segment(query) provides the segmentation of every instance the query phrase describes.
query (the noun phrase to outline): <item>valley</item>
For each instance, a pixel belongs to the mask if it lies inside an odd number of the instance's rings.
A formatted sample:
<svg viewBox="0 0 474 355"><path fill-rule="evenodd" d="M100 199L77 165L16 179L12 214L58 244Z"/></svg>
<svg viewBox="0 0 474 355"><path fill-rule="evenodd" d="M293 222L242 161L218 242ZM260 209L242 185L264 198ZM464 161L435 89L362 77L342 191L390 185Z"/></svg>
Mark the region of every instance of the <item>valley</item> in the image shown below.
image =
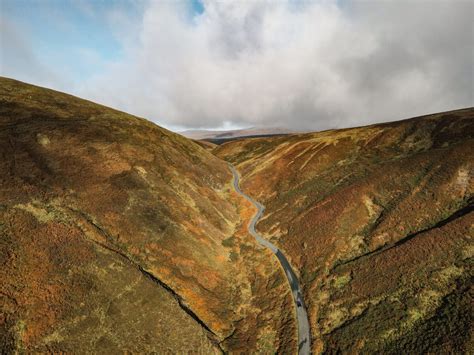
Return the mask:
<svg viewBox="0 0 474 355"><path fill-rule="evenodd" d="M283 270L287 277L289 285L291 289L296 311L296 315L298 326L298 354L310 354L310 343L311 339L307 312L301 292L298 280L296 275L282 252L270 242L260 236L255 230L255 225L262 216L264 210L263 206L241 191L239 185L239 174L232 165L229 165L234 177L234 189L248 200L257 208L257 212L252 219L248 227L249 233L255 237L258 243L272 251L278 259Z"/></svg>
<svg viewBox="0 0 474 355"><path fill-rule="evenodd" d="M253 206L233 190L231 173L226 163L191 141L142 119L64 94L4 78L0 82L0 226L2 267L0 271L2 308L1 333L3 352L91 352L100 351L163 352L184 352L194 349L203 353L217 353L247 349L259 350L296 348L296 334L291 295L277 261L261 250L247 231L247 222L253 213Z"/></svg>
<svg viewBox="0 0 474 355"><path fill-rule="evenodd" d="M472 325L474 207L474 108L469 108L369 126L280 136L234 139L220 145L188 139L141 118L59 92L0 77L0 212L1 304L0 333L2 353L68 352L89 353L303 353L467 353L473 346Z"/></svg>
<svg viewBox="0 0 474 355"><path fill-rule="evenodd" d="M465 109L372 126L294 135L276 138L248 139L223 144L213 150L217 155L235 165L243 175L241 186L245 192L265 205L265 214L257 226L257 231L283 251L298 274L309 314L314 353L366 352L371 353L418 353L428 350L440 353L466 351L473 343L470 335L472 308L466 303L472 293L472 262L474 167L472 153L474 146L474 109Z"/></svg>

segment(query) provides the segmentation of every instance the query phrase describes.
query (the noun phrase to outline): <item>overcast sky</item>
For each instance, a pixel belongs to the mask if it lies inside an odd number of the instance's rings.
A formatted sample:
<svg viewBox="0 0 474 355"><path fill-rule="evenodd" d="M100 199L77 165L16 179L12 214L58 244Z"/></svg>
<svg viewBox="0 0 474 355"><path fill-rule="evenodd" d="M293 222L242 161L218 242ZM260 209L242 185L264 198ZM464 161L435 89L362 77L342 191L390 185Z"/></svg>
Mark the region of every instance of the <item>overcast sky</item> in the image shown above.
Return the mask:
<svg viewBox="0 0 474 355"><path fill-rule="evenodd" d="M67 92L144 117L170 129L270 126L317 130L352 126L398 119L474 105L474 1L439 0L383 1L250 1L193 1L0 0L0 75Z"/></svg>

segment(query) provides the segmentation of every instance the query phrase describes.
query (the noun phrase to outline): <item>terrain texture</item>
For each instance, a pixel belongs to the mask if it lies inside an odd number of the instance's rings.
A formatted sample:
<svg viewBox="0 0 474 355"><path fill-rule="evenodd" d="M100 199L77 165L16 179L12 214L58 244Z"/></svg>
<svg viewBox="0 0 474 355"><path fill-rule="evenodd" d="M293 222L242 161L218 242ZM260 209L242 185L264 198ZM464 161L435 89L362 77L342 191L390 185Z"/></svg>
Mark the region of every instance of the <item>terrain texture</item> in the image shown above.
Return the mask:
<svg viewBox="0 0 474 355"><path fill-rule="evenodd" d="M276 258L250 235L247 228L257 209L233 189L229 161L239 170L242 191L266 207L256 231L281 249L298 275L310 321L313 353L469 353L473 348L473 291L474 109L466 109L373 126L285 136L235 140L220 146L195 142L142 119L65 94L0 77L0 353L68 352L87 353L295 353L297 348L295 310L288 282Z"/></svg>
<svg viewBox="0 0 474 355"><path fill-rule="evenodd" d="M266 206L265 214L257 226L257 231L283 251L299 274L309 315L314 353L469 353L473 348L473 279L474 193L474 109L464 109L386 124L281 137L246 139L226 143L214 149L216 155L234 164L242 174L241 187L245 192Z"/></svg>
<svg viewBox="0 0 474 355"><path fill-rule="evenodd" d="M2 78L0 84L0 276L0 341L2 353L21 352L92 352L181 353L193 351L203 353L273 351L290 352L296 348L296 332L290 291L277 262L247 232L247 224L255 210L252 205L232 190L232 175L226 163L192 141L161 128L145 120L61 93Z"/></svg>

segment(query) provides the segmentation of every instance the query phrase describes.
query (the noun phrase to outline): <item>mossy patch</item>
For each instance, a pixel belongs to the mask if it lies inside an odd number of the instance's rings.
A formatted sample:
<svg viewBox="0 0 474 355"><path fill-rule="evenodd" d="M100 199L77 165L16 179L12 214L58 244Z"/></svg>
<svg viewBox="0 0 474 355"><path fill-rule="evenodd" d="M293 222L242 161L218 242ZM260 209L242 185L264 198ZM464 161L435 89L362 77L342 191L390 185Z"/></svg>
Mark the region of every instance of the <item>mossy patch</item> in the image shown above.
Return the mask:
<svg viewBox="0 0 474 355"><path fill-rule="evenodd" d="M235 246L235 243L236 241L234 236L232 236L230 237L225 239L220 243L225 247L231 248Z"/></svg>
<svg viewBox="0 0 474 355"><path fill-rule="evenodd" d="M334 286L339 289L340 289L346 286L350 282L352 278L350 274L346 274L335 278L334 281Z"/></svg>
<svg viewBox="0 0 474 355"><path fill-rule="evenodd" d="M13 207L28 212L35 217L38 222L43 223L47 223L56 220L63 220L63 215L54 209L50 206L43 205L38 202L33 201L26 204L18 204Z"/></svg>
<svg viewBox="0 0 474 355"><path fill-rule="evenodd" d="M51 143L49 137L43 134L39 133L37 135L37 142L44 147L48 146Z"/></svg>

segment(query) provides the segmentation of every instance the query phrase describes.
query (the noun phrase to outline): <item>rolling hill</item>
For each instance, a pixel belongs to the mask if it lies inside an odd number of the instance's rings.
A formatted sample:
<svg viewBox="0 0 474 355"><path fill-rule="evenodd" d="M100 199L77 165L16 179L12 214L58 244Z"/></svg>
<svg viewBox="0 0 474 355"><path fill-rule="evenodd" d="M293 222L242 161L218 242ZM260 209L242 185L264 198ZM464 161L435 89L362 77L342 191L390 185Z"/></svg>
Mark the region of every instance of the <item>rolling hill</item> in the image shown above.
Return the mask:
<svg viewBox="0 0 474 355"><path fill-rule="evenodd" d="M245 348L252 351L295 348L295 332L289 291L276 261L260 249L246 232L246 224L253 211L251 205L234 192L231 185L232 175L226 163L190 140L161 128L148 121L65 94L3 78L0 82L0 167L1 305L0 332L2 352L139 352L186 352L217 353Z"/></svg>
<svg viewBox="0 0 474 355"><path fill-rule="evenodd" d="M470 108L373 126L295 135L277 138L247 139L226 143L214 149L216 155L234 164L243 173L242 189L267 207L265 214L256 229L284 251L294 268L298 270L310 316L314 353L467 353L473 348L472 301L474 214L474 109Z"/></svg>
<svg viewBox="0 0 474 355"><path fill-rule="evenodd" d="M339 130L258 138L242 138L217 146L185 138L140 118L62 93L0 77L0 309L0 352L5 353L67 352L90 353L294 353L298 350L294 303L286 277L274 255L256 242L246 229L256 210L252 203L234 190L229 161L239 170L242 191L267 207L256 228L259 234L270 240L285 254L298 277L310 319L313 353L467 353L473 348L472 305L474 198L474 109L465 109L383 124Z"/></svg>

